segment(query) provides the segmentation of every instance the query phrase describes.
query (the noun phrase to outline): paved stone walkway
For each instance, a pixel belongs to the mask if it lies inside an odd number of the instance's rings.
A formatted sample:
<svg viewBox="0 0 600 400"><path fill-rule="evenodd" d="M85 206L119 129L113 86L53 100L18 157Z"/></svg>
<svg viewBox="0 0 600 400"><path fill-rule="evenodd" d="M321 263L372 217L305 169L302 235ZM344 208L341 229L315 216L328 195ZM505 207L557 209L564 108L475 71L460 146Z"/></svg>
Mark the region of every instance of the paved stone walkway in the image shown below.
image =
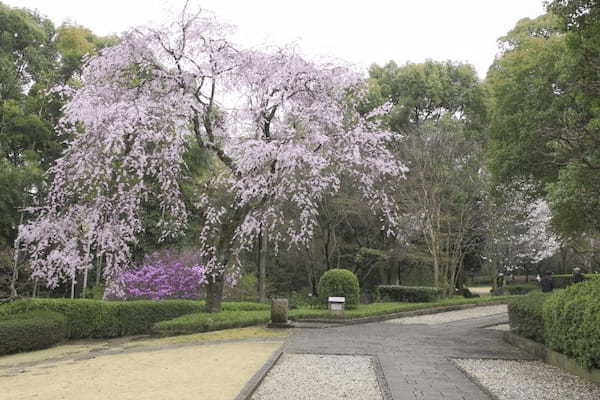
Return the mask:
<svg viewBox="0 0 600 400"><path fill-rule="evenodd" d="M302 329L290 338L283 352L298 353L359 355L377 356L389 390L385 398L397 400L491 400L490 396L474 383L451 362L455 358L512 359L531 360L530 356L502 341L502 331L483 328L496 324L506 323L508 319L506 313L492 315L434 325L382 323L373 323L321 329Z"/></svg>

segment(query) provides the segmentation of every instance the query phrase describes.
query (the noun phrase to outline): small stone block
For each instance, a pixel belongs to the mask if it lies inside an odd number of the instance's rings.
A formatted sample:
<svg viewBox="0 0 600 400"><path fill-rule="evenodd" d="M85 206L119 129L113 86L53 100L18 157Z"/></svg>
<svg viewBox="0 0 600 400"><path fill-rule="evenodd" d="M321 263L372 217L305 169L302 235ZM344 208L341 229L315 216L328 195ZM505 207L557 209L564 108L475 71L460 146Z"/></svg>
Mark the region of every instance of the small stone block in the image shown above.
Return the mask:
<svg viewBox="0 0 600 400"><path fill-rule="evenodd" d="M288 299L272 299L271 310L271 323L276 324L288 324Z"/></svg>

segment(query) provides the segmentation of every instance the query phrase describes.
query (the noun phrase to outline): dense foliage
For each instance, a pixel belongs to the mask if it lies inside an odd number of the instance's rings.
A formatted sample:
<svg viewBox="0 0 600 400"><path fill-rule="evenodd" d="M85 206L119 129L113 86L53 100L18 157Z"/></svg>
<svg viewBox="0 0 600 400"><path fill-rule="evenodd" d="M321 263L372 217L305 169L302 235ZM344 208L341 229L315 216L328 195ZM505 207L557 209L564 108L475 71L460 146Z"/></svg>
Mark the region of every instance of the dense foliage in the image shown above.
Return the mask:
<svg viewBox="0 0 600 400"><path fill-rule="evenodd" d="M600 163L597 138L600 131L598 104L600 75L596 67L600 59L599 20L598 4L594 1L565 1L556 0L548 3L548 13L533 20L525 19L519 21L515 28L500 40L503 52L490 69L487 80L493 105L490 132L489 165L498 182L513 184L528 181L534 184L536 196L548 196L554 214L554 223L564 234L599 233L600 219L598 203L600 187L596 171Z"/></svg>
<svg viewBox="0 0 600 400"><path fill-rule="evenodd" d="M549 298L549 294L540 292L536 292L523 296L514 299L509 303L508 308L509 318L511 329L514 333L544 344L544 331L543 306L545 301Z"/></svg>
<svg viewBox="0 0 600 400"><path fill-rule="evenodd" d="M590 280L569 287L553 294L543 305L544 331L544 338L547 345L551 348L575 359L583 366L589 368L600 368L600 306L600 280Z"/></svg>
<svg viewBox="0 0 600 400"><path fill-rule="evenodd" d="M40 311L33 311L10 315L0 315L0 355L24 351L28 351L46 348L60 342L65 339L65 319L63 315L54 312Z"/></svg>
<svg viewBox="0 0 600 400"><path fill-rule="evenodd" d="M328 298L331 297L345 297L345 307L351 309L356 307L359 302L360 291L358 279L351 271L344 269L331 269L324 273L319 280L319 287L318 291L322 304L327 304Z"/></svg>

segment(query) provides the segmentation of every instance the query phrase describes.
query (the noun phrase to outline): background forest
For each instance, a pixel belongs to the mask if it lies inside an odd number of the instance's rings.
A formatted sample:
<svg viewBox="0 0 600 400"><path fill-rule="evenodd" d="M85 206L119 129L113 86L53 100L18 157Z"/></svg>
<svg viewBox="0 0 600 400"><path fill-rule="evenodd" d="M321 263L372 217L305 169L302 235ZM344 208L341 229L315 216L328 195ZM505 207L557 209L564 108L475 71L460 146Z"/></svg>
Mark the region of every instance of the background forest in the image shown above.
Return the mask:
<svg viewBox="0 0 600 400"><path fill-rule="evenodd" d="M600 201L600 7L595 0L557 1L547 3L547 13L535 19L521 19L510 32L498 39L499 53L482 82L471 65L452 61L429 61L422 63L372 65L368 72L368 93L359 106L363 116L389 103L388 111L379 117L384 127L401 137L401 144L390 149L409 168L401 185L393 185L393 198L399 209L398 234L388 235L370 205L365 202L351 180L342 180L340 190L319 204L318 225L310 242L302 248L275 246L261 235L239 255L241 270L232 287L226 289L226 298L263 300L272 296L315 295L320 276L330 268L350 269L359 277L364 301L373 300L375 286L389 284L459 288L465 284L493 282L498 273L526 275L549 271L566 273L577 266L590 273L600 270ZM87 59L120 42L120 37L100 37L84 27L70 24L55 27L49 19L29 10L0 5L0 298L8 295L67 297L102 296L106 282L102 276L103 257L95 254L89 270L51 290L37 279L31 279L29 259L17 239L20 226L33 218L25 209L44 203L52 177L47 173L71 139L58 126L65 100L53 87L68 85L76 88L82 85L81 74ZM216 166L214 160L191 143L180 185L186 207L192 211L184 236L163 240L157 226L161 216L158 200L150 198L144 205L144 234L132 250L134 263L128 268L134 272L148 257L161 251L182 256L194 251L207 217L196 202L198 191ZM228 191L212 194L227 203Z"/></svg>

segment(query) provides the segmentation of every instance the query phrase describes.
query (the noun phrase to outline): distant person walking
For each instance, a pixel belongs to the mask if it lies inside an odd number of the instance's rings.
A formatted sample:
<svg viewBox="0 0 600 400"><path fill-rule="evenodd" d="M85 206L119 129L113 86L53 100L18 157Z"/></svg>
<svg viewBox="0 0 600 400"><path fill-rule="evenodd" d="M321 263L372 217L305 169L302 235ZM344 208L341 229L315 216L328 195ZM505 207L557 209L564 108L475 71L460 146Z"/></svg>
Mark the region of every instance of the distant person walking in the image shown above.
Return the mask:
<svg viewBox="0 0 600 400"><path fill-rule="evenodd" d="M571 283L574 284L584 281L586 279L582 273L580 268L578 267L577 267L573 269L573 271L571 279Z"/></svg>
<svg viewBox="0 0 600 400"><path fill-rule="evenodd" d="M504 275L501 271L500 273L498 273L496 280L496 284L497 288L501 288L504 287Z"/></svg>
<svg viewBox="0 0 600 400"><path fill-rule="evenodd" d="M544 275L540 281L540 284L542 292L552 292L553 290L552 273L548 271L544 273Z"/></svg>

